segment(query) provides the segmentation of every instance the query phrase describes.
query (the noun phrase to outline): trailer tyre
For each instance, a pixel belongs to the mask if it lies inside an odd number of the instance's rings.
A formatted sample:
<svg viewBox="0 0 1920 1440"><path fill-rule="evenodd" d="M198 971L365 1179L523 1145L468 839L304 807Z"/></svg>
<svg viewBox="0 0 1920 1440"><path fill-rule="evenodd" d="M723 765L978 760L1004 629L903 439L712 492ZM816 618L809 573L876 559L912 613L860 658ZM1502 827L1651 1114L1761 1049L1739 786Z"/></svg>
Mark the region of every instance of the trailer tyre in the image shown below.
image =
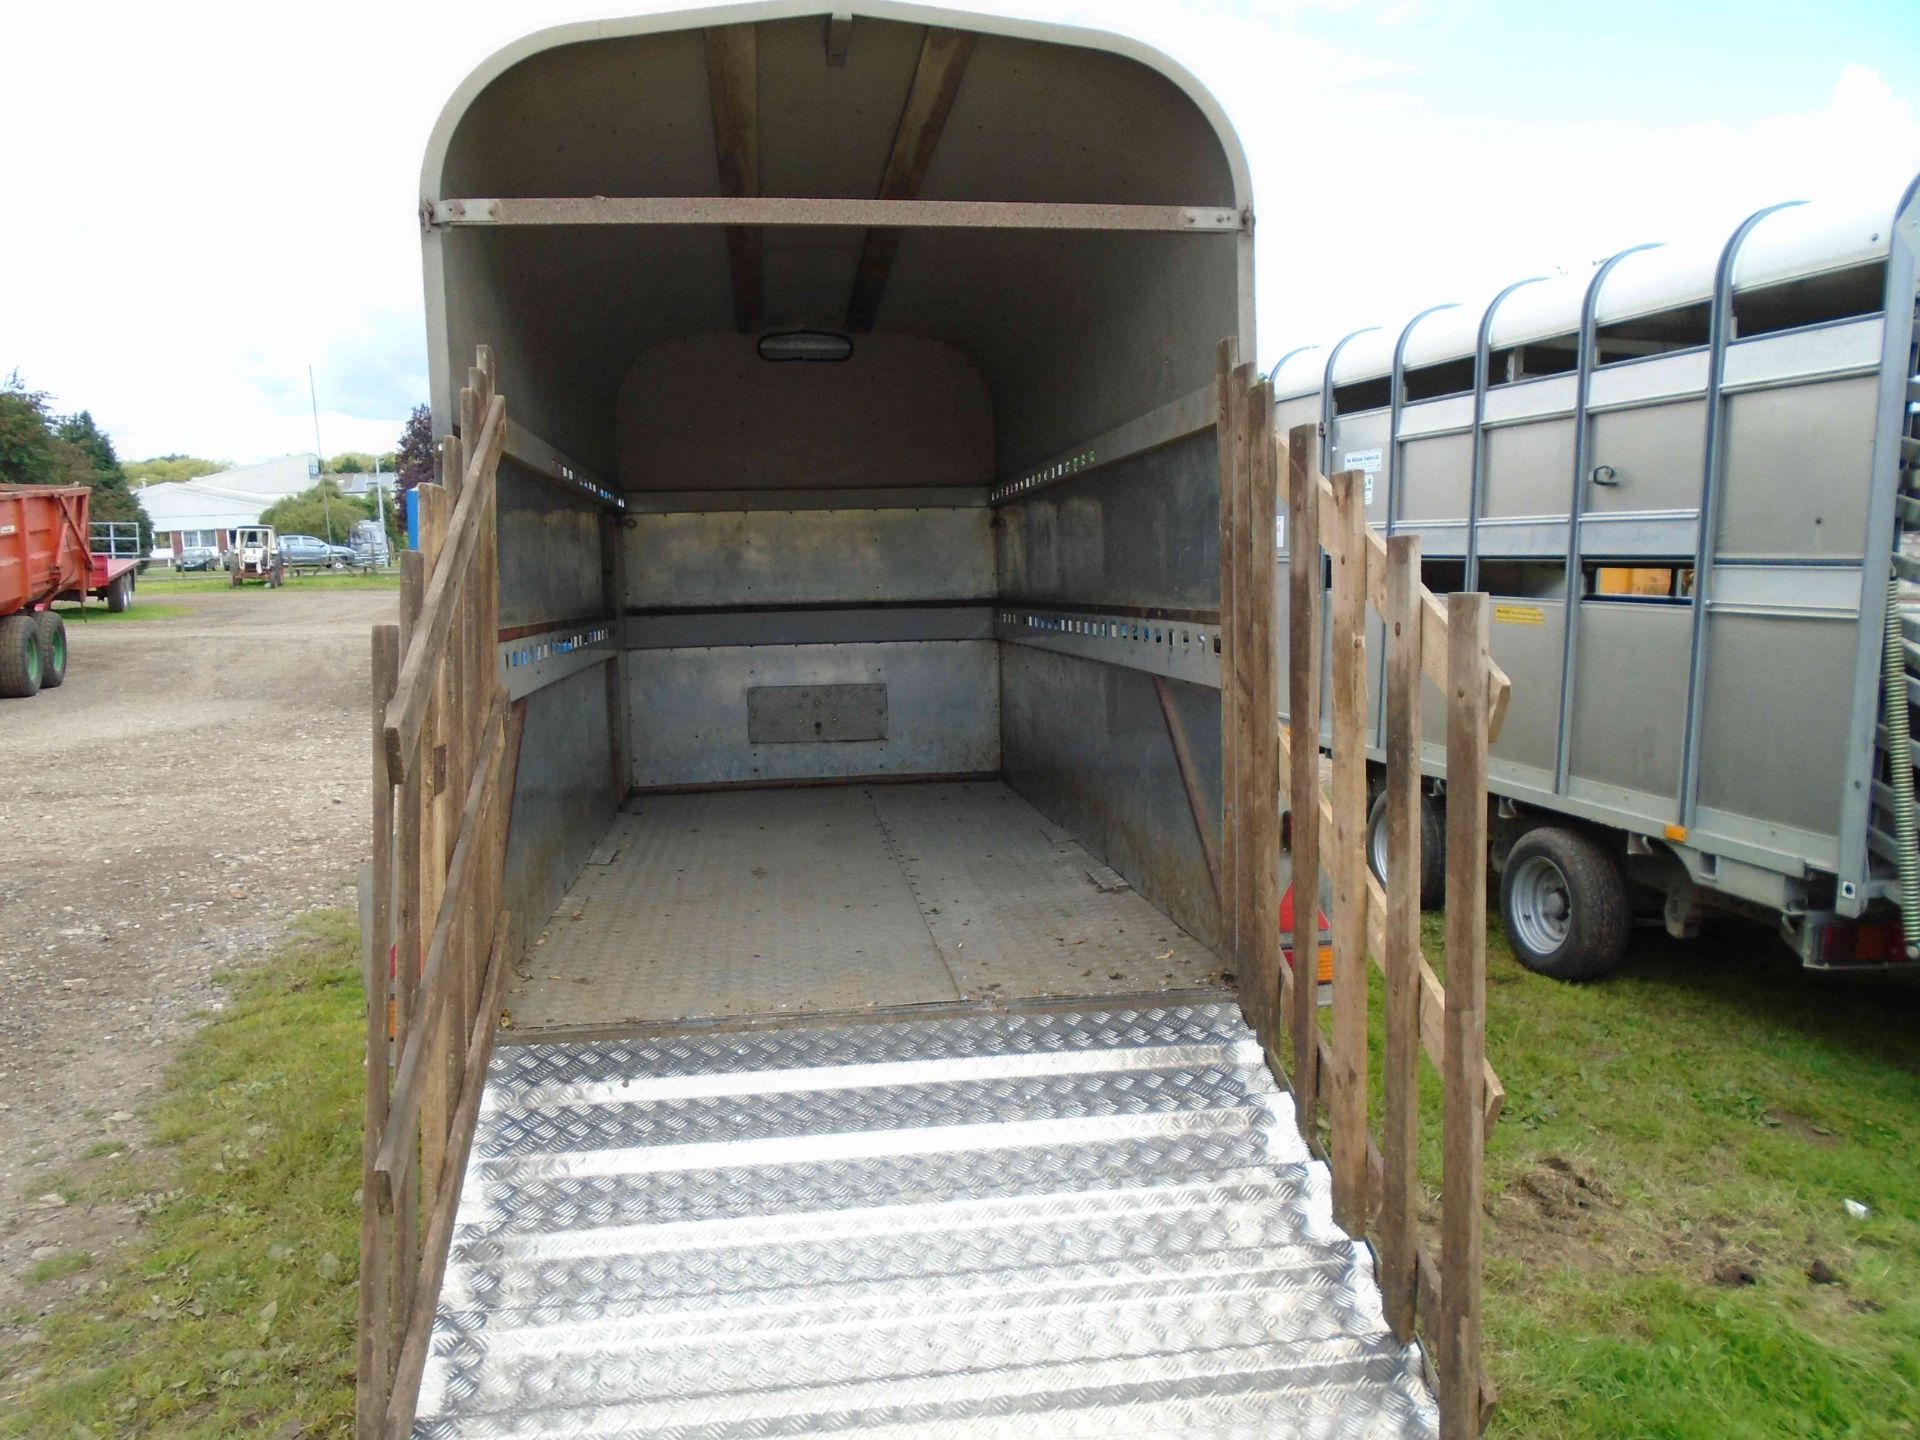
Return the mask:
<svg viewBox="0 0 1920 1440"><path fill-rule="evenodd" d="M29 613L15 613L0 620L0 698L28 698L36 694L42 686L42 671L39 624L36 616Z"/></svg>
<svg viewBox="0 0 1920 1440"><path fill-rule="evenodd" d="M1443 805L1432 796L1422 795L1420 803L1420 827L1421 863L1420 904L1423 909L1438 909L1444 904L1446 879L1446 829ZM1370 870L1382 885L1386 885L1387 825L1387 797L1384 790L1374 799L1368 815L1367 851Z"/></svg>
<svg viewBox="0 0 1920 1440"><path fill-rule="evenodd" d="M37 615L38 633L41 655L41 689L55 689L63 682L67 663L67 638L63 619L50 609Z"/></svg>
<svg viewBox="0 0 1920 1440"><path fill-rule="evenodd" d="M1596 980L1611 974L1623 960L1629 931L1630 913L1624 877L1617 863L1599 844L1578 831L1547 825L1527 832L1509 851L1500 887L1502 919L1517 958L1530 970L1563 981Z"/></svg>
<svg viewBox="0 0 1920 1440"><path fill-rule="evenodd" d="M123 573L114 580L107 590L106 602L109 613L123 613L131 607L133 598L131 579L127 573Z"/></svg>

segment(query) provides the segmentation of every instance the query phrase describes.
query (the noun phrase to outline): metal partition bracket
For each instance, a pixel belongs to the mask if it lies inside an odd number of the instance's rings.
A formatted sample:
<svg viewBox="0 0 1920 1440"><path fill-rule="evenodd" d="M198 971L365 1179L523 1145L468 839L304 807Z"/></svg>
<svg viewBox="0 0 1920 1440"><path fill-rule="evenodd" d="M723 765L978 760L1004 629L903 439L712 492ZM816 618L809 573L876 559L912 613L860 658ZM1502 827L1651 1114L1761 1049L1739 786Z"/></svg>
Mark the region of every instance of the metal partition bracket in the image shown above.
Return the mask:
<svg viewBox="0 0 1920 1440"><path fill-rule="evenodd" d="M583 467L578 465L545 441L508 419L504 449L505 456L529 471L570 491L584 496L612 510L625 510L627 506L623 495Z"/></svg>
<svg viewBox="0 0 1920 1440"><path fill-rule="evenodd" d="M1470 479L1464 582L1464 588L1470 591L1478 589L1479 540L1478 529L1485 507L1486 462L1485 409L1490 380L1491 334L1496 313L1500 305L1517 290L1547 278L1537 276L1515 281L1496 294L1483 312L1477 332L1475 358L1471 440Z"/></svg>
<svg viewBox="0 0 1920 1440"><path fill-rule="evenodd" d="M1051 457L994 485L989 492L989 502L996 506L1017 501L1075 476L1153 450L1212 427L1216 423L1217 388L1210 384Z"/></svg>
<svg viewBox="0 0 1920 1440"><path fill-rule="evenodd" d="M1072 655L1097 662L1131 668L1215 689L1220 687L1221 627L1217 616L1205 620L1140 618L1110 611L1057 609L1003 604L995 609L995 636L1001 641Z"/></svg>
<svg viewBox="0 0 1920 1440"><path fill-rule="evenodd" d="M516 700L587 668L613 660L618 656L616 621L610 619L566 625L496 643L500 679L507 687L509 698Z"/></svg>
<svg viewBox="0 0 1920 1440"><path fill-rule="evenodd" d="M1655 241L1619 251L1597 266L1583 297L1577 356L1574 414L1574 445L1563 591L1564 601L1563 648L1558 698L1554 776L1554 794L1564 796L1568 789L1572 677L1577 655L1578 606L1581 583L1581 518L1586 478L1591 456L1591 440L1588 419L1589 392L1597 360L1597 308L1600 294L1610 273L1626 256L1659 247Z"/></svg>
<svg viewBox="0 0 1920 1440"><path fill-rule="evenodd" d="M1725 408L1720 386L1733 324L1732 305L1733 275L1740 248L1753 229L1769 215L1806 202L1790 201L1764 207L1748 216L1725 243L1716 267L1709 326L1708 367L1705 386L1706 416L1699 523L1696 544L1688 680L1678 793L1680 825L1691 828L1697 819L1699 778L1698 752L1702 727L1703 691L1705 682L1708 609L1713 597L1712 573L1718 526Z"/></svg>

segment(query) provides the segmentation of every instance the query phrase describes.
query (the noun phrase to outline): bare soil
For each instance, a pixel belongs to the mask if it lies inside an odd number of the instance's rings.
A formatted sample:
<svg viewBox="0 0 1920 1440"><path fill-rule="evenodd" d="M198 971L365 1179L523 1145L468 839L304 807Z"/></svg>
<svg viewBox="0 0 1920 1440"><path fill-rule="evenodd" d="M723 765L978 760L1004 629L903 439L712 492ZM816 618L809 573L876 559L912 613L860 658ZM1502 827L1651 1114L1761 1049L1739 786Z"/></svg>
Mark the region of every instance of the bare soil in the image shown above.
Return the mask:
<svg viewBox="0 0 1920 1440"><path fill-rule="evenodd" d="M0 1340L91 1280L88 1270L30 1285L32 1266L79 1250L98 1256L134 1225L133 1207L77 1199L92 1168L146 1143L141 1114L177 1047L222 1000L211 978L266 954L300 911L353 904L368 820L368 627L394 612L393 591L290 588L138 597L184 611L153 620L69 621L70 662L65 684L30 700L0 701L4 762L0 769Z"/></svg>

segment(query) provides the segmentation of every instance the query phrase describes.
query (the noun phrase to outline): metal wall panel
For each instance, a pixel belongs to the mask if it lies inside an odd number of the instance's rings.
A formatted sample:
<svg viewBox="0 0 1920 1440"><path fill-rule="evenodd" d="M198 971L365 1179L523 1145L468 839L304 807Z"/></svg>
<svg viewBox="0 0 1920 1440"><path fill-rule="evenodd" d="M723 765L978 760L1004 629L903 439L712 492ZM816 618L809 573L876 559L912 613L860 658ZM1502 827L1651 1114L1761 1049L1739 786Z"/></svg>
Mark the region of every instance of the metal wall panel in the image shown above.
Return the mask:
<svg viewBox="0 0 1920 1440"><path fill-rule="evenodd" d="M1643 802L1635 807L1663 824L1676 818L1680 754L1685 715L1691 607L1591 600L1581 604L1570 745L1570 776L1657 799L1659 814Z"/></svg>
<svg viewBox="0 0 1920 1440"><path fill-rule="evenodd" d="M1859 558L1863 551L1868 491L1861 478L1871 474L1878 378L1872 375L1786 388L1742 393L1727 397L1725 469L1718 554L1725 558Z"/></svg>
<svg viewBox="0 0 1920 1440"><path fill-rule="evenodd" d="M958 508L764 511L643 515L629 517L627 536L628 606L645 609L946 600L991 600L995 589L989 510Z"/></svg>
<svg viewBox="0 0 1920 1440"><path fill-rule="evenodd" d="M571 496L510 461L503 461L498 472L499 618L502 627L519 627L584 619L606 613L601 564L600 507L583 497Z"/></svg>
<svg viewBox="0 0 1920 1440"><path fill-rule="evenodd" d="M1004 778L1011 787L1120 874L1157 907L1207 945L1218 944L1219 907L1168 738L1166 725L1149 674L1023 646L1001 646ZM1220 809L1220 716L1218 692L1170 681L1189 740L1210 825L1218 832Z"/></svg>
<svg viewBox="0 0 1920 1440"><path fill-rule="evenodd" d="M1468 514L1472 471L1472 436L1468 432L1408 441L1401 448L1399 487L1399 522L1464 518ZM1464 530L1454 553L1464 553Z"/></svg>
<svg viewBox="0 0 1920 1440"><path fill-rule="evenodd" d="M1107 608L1217 611L1219 600L1219 493L1215 437L1211 429L1069 479L1002 506L995 513L1000 592L1004 603L1094 610Z"/></svg>
<svg viewBox="0 0 1920 1440"><path fill-rule="evenodd" d="M1698 507L1701 493L1706 419L1704 401L1696 399L1592 414L1592 465L1612 467L1615 483L1601 486L1582 476L1583 509L1594 512L1658 511Z"/></svg>
<svg viewBox="0 0 1920 1440"><path fill-rule="evenodd" d="M1553 771L1557 749L1559 681L1562 661L1565 606L1560 600L1494 597L1490 642L1492 657L1515 679L1508 714L1499 739L1490 748L1491 761L1506 768L1516 765Z"/></svg>
<svg viewBox="0 0 1920 1440"><path fill-rule="evenodd" d="M1848 731L1845 717L1852 686L1854 620L1709 613L1700 772L1700 805L1831 837L1837 833Z"/></svg>
<svg viewBox="0 0 1920 1440"><path fill-rule="evenodd" d="M991 641L961 641L742 647L631 651L629 658L633 785L646 787L907 775L986 774L1000 769L1000 715L997 647ZM761 687L877 685L886 686L886 738L873 740L755 745L749 737L749 691Z"/></svg>
<svg viewBox="0 0 1920 1440"><path fill-rule="evenodd" d="M621 788L613 772L608 725L607 668L595 665L529 695L516 777L502 903L514 916L510 952L517 955L545 923L618 809Z"/></svg>
<svg viewBox="0 0 1920 1440"><path fill-rule="evenodd" d="M1351 469L1360 470L1367 475L1364 492L1368 522L1376 526L1386 525L1388 496L1386 457L1391 427L1391 412L1383 408L1335 418L1332 427L1332 459L1329 474Z"/></svg>
<svg viewBox="0 0 1920 1440"><path fill-rule="evenodd" d="M1485 434L1486 458L1486 489L1483 513L1489 517L1564 516L1567 512L1574 453L1574 427L1571 418L1561 417L1489 428ZM1564 529L1560 530L1560 550L1564 552Z"/></svg>

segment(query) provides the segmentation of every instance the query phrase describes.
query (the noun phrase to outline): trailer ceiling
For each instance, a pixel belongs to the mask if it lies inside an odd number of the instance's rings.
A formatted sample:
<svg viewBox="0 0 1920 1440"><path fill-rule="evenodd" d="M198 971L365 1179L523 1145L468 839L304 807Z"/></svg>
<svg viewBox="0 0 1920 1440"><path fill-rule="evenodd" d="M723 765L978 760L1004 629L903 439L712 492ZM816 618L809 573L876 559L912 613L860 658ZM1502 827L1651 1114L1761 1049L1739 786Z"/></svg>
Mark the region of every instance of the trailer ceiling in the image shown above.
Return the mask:
<svg viewBox="0 0 1920 1440"><path fill-rule="evenodd" d="M846 25L778 4L569 28L532 37L483 67L448 104L423 167L424 199L744 196L1206 207L1242 214L1249 208L1244 158L1216 107L1190 79L1159 57L1108 36L885 6ZM993 402L1001 472L1054 453L1208 383L1215 340L1232 333L1251 346L1250 240L1243 226L1189 234L1063 229L531 224L428 229L427 278L437 429L449 428L452 396L474 343L495 345L521 422L590 464L610 465L616 394L640 352L667 339L738 330L870 328L932 337L957 347L981 373Z"/></svg>

